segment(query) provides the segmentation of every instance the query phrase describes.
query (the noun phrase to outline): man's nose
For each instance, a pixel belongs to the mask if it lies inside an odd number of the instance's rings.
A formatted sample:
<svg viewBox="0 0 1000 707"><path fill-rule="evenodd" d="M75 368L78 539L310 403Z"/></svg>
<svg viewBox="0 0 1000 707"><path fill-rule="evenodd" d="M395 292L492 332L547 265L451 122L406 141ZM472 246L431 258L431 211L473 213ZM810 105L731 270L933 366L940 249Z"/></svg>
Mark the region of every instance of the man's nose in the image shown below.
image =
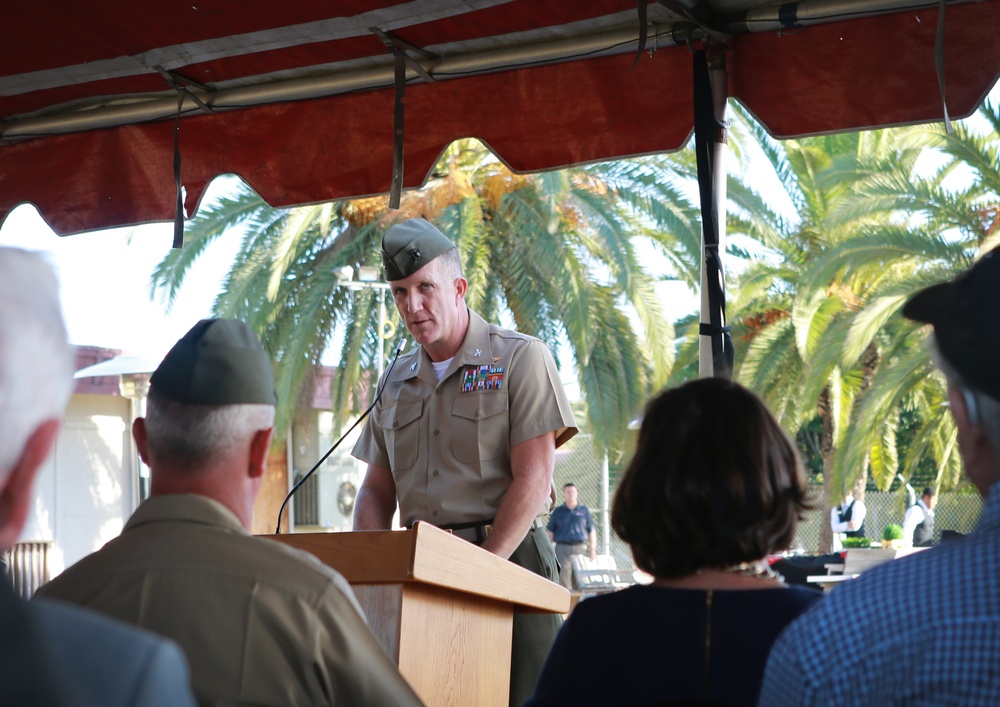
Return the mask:
<svg viewBox="0 0 1000 707"><path fill-rule="evenodd" d="M419 293L411 293L407 299L407 308L410 313L421 310L423 307L423 299Z"/></svg>

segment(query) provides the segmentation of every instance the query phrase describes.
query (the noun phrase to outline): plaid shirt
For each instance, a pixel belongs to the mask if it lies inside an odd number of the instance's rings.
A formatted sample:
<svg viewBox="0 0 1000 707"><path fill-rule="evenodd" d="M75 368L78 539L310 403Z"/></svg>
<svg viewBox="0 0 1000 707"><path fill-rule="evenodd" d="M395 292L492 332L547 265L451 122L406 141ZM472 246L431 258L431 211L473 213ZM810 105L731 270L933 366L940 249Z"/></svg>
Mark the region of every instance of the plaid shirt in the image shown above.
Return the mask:
<svg viewBox="0 0 1000 707"><path fill-rule="evenodd" d="M795 705L1000 705L1000 482L991 487L977 531L967 537L867 570L861 577L836 588L784 631L770 654L759 706Z"/></svg>

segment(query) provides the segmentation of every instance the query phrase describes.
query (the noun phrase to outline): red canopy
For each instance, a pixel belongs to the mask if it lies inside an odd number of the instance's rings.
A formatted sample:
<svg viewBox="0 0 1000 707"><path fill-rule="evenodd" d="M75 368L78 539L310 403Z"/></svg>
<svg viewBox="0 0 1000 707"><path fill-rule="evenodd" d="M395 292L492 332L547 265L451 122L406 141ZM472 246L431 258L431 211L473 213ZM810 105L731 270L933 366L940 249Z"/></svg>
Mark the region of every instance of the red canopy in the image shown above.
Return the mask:
<svg viewBox="0 0 1000 707"><path fill-rule="evenodd" d="M943 119L935 50L939 2L928 1L925 8L873 15L903 5L899 0L809 0L766 8L757 0L667 0L649 5L646 47L632 71L640 34L636 0L419 0L298 0L291 2L208 0L106 0L100 4L50 0L7 7L8 36L0 47L0 219L19 203L32 202L57 232L66 233L173 218L174 119L179 99L170 84L186 86L199 100L185 99L179 141L188 213L193 213L205 186L218 174L236 173L276 206L387 192L391 184L393 157L393 58L383 39L392 40L433 79L431 83L411 67L405 97L405 186L419 186L444 147L457 137L481 137L515 171L534 171L590 161L671 150L684 145L692 126L692 61L684 38L725 33L730 95L742 101L776 137ZM947 5L943 48L947 109L953 118L973 113L1000 72L1000 0Z"/></svg>

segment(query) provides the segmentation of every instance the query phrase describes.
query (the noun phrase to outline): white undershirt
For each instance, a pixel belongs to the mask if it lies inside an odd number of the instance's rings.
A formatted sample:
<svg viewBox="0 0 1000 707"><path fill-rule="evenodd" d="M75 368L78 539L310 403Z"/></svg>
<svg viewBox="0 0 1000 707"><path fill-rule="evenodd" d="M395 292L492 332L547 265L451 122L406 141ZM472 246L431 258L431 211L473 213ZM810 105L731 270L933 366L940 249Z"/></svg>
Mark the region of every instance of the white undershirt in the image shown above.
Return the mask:
<svg viewBox="0 0 1000 707"><path fill-rule="evenodd" d="M437 379L440 382L443 378L454 357L440 362L431 362Z"/></svg>

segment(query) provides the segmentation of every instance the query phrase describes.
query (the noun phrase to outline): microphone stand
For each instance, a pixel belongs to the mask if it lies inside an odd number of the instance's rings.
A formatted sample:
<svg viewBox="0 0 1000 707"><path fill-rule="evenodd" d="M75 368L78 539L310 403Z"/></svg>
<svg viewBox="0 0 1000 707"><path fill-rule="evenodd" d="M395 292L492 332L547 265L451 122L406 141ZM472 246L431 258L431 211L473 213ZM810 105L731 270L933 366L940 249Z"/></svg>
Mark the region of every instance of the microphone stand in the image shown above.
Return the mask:
<svg viewBox="0 0 1000 707"><path fill-rule="evenodd" d="M351 426L332 446L306 474L293 486L284 499L279 510L275 534L280 534L281 517L289 501L296 492L312 475L322 464L339 446L343 441L369 414L380 399L395 363L405 347L407 341L405 337L399 341L394 357L377 390L375 398L371 404Z"/></svg>

